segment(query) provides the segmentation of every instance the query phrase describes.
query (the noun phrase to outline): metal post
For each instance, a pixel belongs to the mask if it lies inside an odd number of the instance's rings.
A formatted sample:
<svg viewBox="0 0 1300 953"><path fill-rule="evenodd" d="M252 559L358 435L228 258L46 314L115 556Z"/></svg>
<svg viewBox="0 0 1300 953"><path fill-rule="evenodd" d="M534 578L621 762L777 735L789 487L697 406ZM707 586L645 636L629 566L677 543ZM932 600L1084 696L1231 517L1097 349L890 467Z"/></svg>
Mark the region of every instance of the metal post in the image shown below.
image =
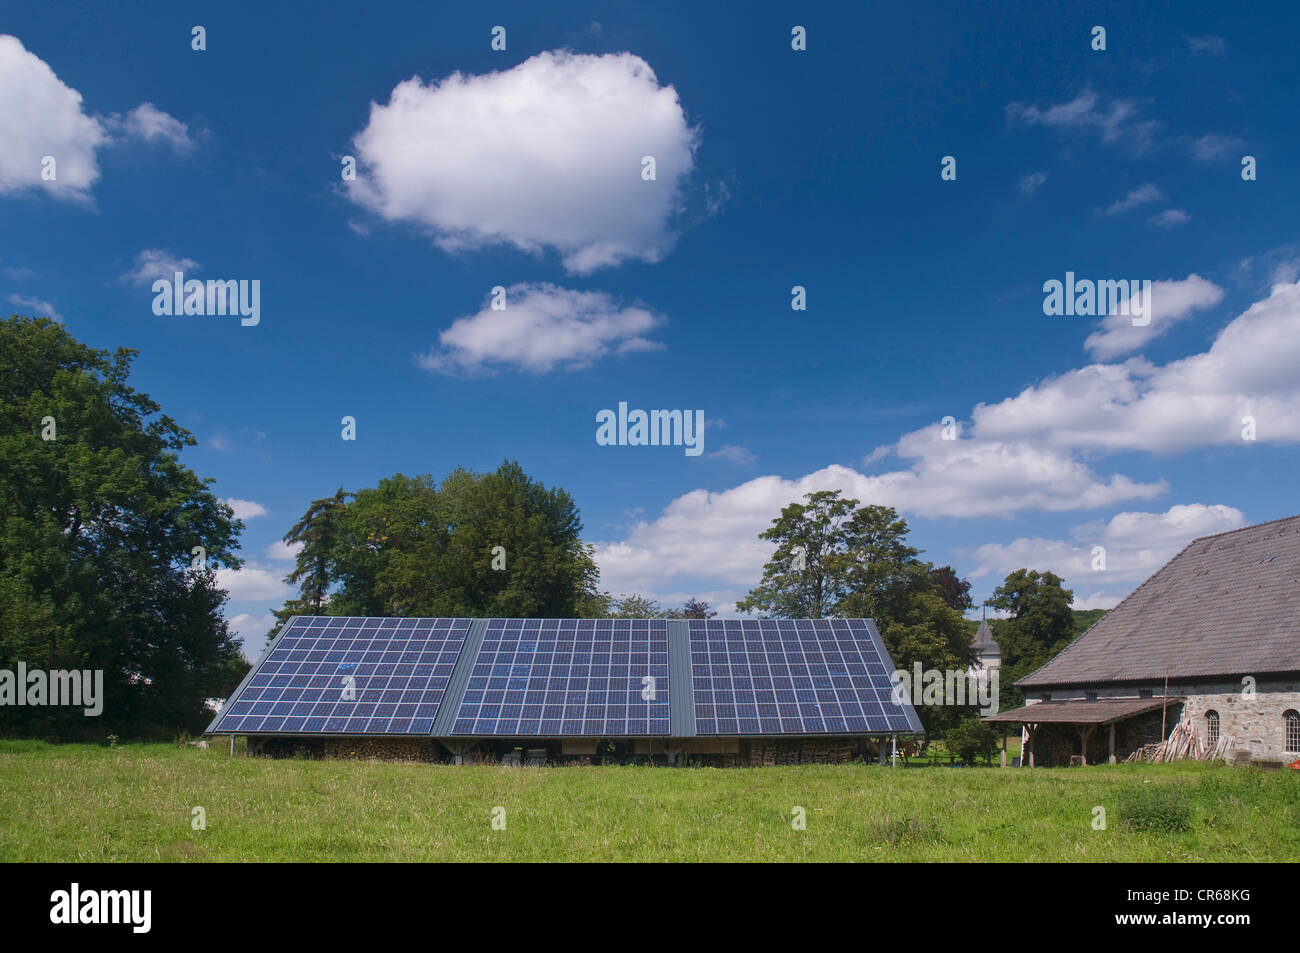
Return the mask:
<svg viewBox="0 0 1300 953"><path fill-rule="evenodd" d="M233 757L234 756L235 742L235 737L232 733L230 739L230 756Z"/></svg>
<svg viewBox="0 0 1300 953"><path fill-rule="evenodd" d="M896 741L897 737L896 734L891 734L891 767L896 767L897 759L897 748Z"/></svg>

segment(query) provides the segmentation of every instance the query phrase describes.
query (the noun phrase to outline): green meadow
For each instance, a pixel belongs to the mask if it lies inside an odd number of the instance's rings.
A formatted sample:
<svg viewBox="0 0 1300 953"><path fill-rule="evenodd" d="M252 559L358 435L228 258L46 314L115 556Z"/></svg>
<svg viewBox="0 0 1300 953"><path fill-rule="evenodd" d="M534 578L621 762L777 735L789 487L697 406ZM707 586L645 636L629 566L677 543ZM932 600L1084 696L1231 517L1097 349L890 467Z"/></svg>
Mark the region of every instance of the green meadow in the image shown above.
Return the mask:
<svg viewBox="0 0 1300 953"><path fill-rule="evenodd" d="M726 769L613 766L526 768L267 759L232 756L219 742L207 750L159 744L108 747L0 740L0 861L702 861L1300 861L1300 773L1197 763L1053 769L890 767L863 764ZM200 807L206 829L193 828Z"/></svg>

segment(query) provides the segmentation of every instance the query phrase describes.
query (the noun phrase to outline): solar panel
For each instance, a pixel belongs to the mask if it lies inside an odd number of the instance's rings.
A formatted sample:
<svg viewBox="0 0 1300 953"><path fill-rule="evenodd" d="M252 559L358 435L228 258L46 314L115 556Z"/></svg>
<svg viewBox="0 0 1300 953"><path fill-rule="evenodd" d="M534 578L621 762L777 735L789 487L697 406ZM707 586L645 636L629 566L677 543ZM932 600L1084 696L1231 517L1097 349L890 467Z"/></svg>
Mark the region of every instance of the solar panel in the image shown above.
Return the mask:
<svg viewBox="0 0 1300 953"><path fill-rule="evenodd" d="M668 635L666 620L542 620L490 619L452 729L455 734L510 736L593 736L604 737L665 735L669 733Z"/></svg>
<svg viewBox="0 0 1300 953"><path fill-rule="evenodd" d="M909 719L910 709L892 702L888 657L873 635L867 620L715 620L690 621L691 659L696 732L701 735L812 734L912 731L920 727Z"/></svg>
<svg viewBox="0 0 1300 953"><path fill-rule="evenodd" d="M274 647L220 719L213 731L246 733L397 734L428 733L471 622L465 619L397 619L317 616L293 618Z"/></svg>

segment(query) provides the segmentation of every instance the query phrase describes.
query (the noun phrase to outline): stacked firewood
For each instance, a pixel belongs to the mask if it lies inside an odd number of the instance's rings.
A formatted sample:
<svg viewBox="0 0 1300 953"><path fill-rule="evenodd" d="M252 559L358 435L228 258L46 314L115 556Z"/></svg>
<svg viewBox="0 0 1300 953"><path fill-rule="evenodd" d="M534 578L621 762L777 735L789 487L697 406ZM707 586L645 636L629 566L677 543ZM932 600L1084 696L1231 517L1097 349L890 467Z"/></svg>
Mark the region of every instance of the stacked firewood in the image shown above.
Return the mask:
<svg viewBox="0 0 1300 953"><path fill-rule="evenodd" d="M1160 763L1188 759L1204 761L1225 759L1226 753L1235 746L1235 737L1221 733L1213 746L1202 740L1194 723L1188 718L1183 718L1175 727L1167 739L1157 744L1143 746L1132 753L1126 760L1131 762Z"/></svg>

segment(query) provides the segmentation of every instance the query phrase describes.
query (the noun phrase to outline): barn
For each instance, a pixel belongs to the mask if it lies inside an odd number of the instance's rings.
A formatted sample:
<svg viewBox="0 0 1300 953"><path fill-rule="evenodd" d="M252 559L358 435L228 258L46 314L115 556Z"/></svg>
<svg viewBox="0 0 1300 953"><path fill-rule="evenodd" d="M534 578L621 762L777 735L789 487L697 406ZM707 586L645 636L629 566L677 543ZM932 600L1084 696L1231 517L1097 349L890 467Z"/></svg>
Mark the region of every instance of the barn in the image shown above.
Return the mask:
<svg viewBox="0 0 1300 953"><path fill-rule="evenodd" d="M301 617L290 620L208 727L209 735L246 736L251 751L274 755L500 763L689 762L727 766L847 761L873 753L882 761L900 736L923 733L911 702L893 697L890 677L895 668L873 622L867 619L779 620L625 620Z"/></svg>
<svg viewBox="0 0 1300 953"><path fill-rule="evenodd" d="M1230 759L1288 763L1300 758L1300 515L1197 539L1043 667L1016 682L1028 704L984 719L1027 726L1026 763L1043 765L1123 760L1138 747L1158 742L1184 719L1204 745L1221 747Z"/></svg>

